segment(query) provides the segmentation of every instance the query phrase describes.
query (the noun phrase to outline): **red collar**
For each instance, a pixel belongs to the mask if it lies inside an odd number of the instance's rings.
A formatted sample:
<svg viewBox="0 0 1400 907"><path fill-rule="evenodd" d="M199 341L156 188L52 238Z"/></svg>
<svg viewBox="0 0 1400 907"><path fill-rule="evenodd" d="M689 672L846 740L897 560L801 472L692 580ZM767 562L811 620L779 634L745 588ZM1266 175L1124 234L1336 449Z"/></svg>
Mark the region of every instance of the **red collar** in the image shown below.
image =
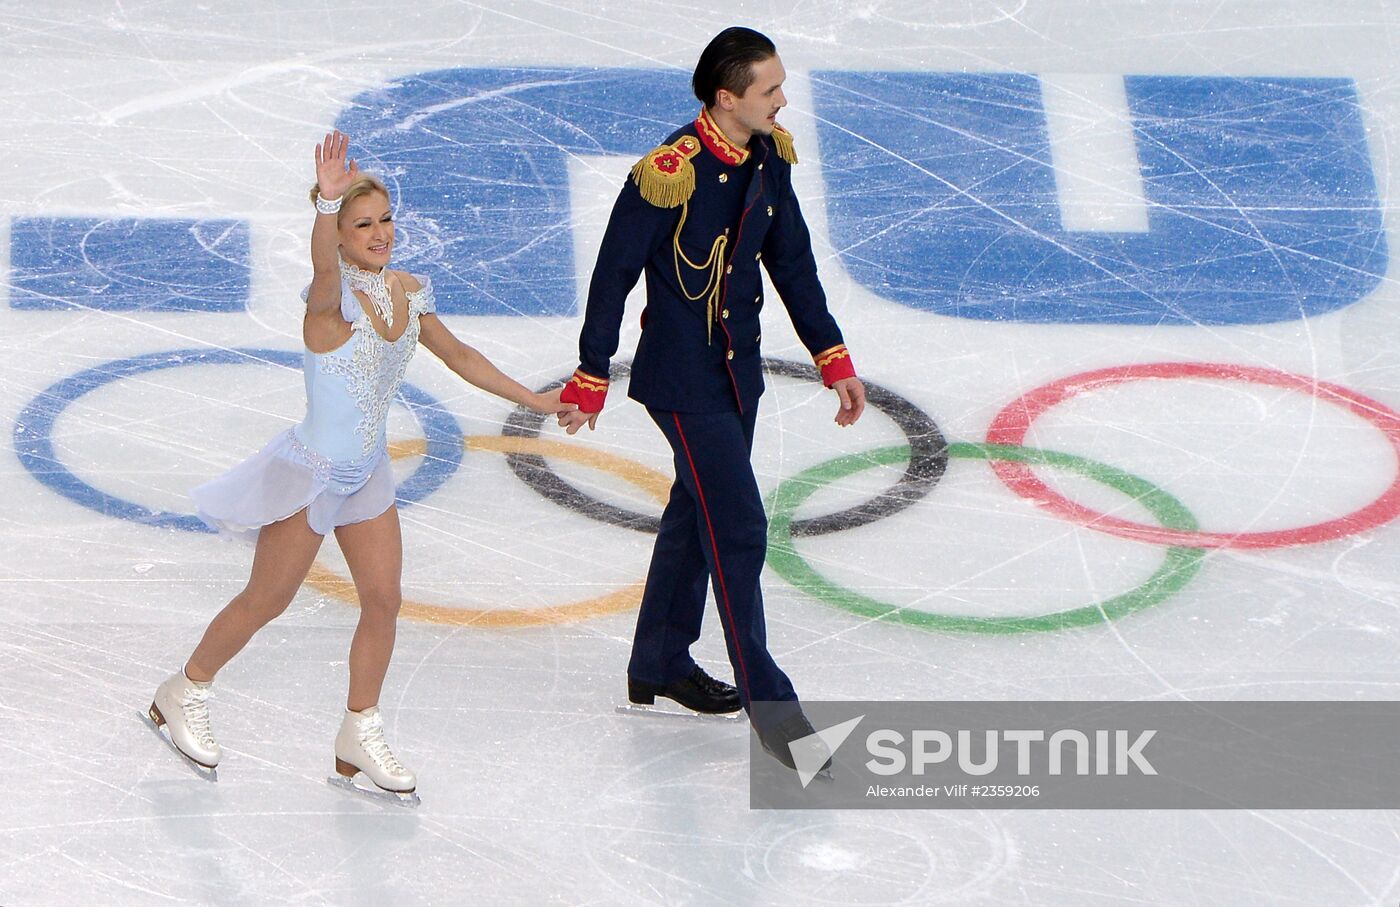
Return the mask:
<svg viewBox="0 0 1400 907"><path fill-rule="evenodd" d="M694 123L698 134L702 142L709 151L722 162L734 166L742 165L749 159L750 151L746 148L738 148L726 137L709 113L708 108L703 108Z"/></svg>

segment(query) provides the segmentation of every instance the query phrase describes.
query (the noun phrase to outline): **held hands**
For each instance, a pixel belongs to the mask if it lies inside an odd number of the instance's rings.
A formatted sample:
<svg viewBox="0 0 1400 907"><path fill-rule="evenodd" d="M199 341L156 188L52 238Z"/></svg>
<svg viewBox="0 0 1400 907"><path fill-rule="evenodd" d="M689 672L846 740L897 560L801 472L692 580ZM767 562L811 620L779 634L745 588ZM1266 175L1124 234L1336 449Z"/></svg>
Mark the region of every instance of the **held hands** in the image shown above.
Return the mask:
<svg viewBox="0 0 1400 907"><path fill-rule="evenodd" d="M321 196L329 201L340 198L360 172L357 163L354 159L347 160L349 137L337 130L326 135L324 140L316 146L315 159L318 190Z"/></svg>
<svg viewBox="0 0 1400 907"><path fill-rule="evenodd" d="M844 427L854 424L860 417L865 407L866 395L863 383L856 377L852 376L834 382L832 387L837 393L840 400L840 408L837 413L834 420L839 426Z"/></svg>
<svg viewBox="0 0 1400 907"><path fill-rule="evenodd" d="M540 413L558 415L562 422L564 415L578 410L577 404L561 402L560 397L563 390L562 387L546 393L535 394L533 399L528 405L531 410Z"/></svg>
<svg viewBox="0 0 1400 907"><path fill-rule="evenodd" d="M601 411L590 413L579 411L575 408L573 412L561 412L557 414L558 424L566 430L567 434L573 435L586 423L591 431L595 429L597 420Z"/></svg>
<svg viewBox="0 0 1400 907"><path fill-rule="evenodd" d="M840 399L840 407L834 420L839 426L844 427L854 424L863 413L866 402L866 395L863 383L856 376L835 381L832 386ZM564 428L569 435L573 435L586 423L590 430L595 430L599 413L586 413L576 409L572 410L555 410L559 426Z"/></svg>

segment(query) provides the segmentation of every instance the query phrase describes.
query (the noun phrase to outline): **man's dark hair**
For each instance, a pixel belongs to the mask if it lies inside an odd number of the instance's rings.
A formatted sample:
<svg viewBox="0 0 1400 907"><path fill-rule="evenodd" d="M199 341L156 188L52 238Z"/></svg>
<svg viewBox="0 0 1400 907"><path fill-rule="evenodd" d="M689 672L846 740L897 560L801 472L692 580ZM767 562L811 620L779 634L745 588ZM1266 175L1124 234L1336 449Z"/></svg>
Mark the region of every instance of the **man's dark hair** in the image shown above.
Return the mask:
<svg viewBox="0 0 1400 907"><path fill-rule="evenodd" d="M696 65L692 79L692 87L697 98L708 107L715 105L719 89L724 89L741 98L753 81L752 65L776 56L776 48L773 42L763 34L748 28L735 26L725 29L713 38L703 51Z"/></svg>

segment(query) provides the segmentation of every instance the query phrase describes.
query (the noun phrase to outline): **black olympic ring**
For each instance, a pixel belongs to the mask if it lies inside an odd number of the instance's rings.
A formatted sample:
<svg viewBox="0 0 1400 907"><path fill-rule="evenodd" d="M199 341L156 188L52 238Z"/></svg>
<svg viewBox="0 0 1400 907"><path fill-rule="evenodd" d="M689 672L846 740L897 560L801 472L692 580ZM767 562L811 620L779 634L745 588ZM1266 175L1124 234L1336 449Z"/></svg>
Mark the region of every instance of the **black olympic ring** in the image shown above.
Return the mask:
<svg viewBox="0 0 1400 907"><path fill-rule="evenodd" d="M949 458L947 441L931 417L906 398L874 382L863 379L868 403L894 421L906 436L911 450L907 467L895 483L870 500L840 511L791 523L793 536L816 536L864 526L908 508L931 492L946 470ZM574 486L552 470L544 457L534 454L511 453L506 458L510 469L522 482L544 498L587 517L617 527L654 534L659 531L659 518L631 511L600 500ZM508 418L501 432L503 436L538 438L546 416L518 408ZM764 357L763 366L767 374L820 382L820 373L810 364ZM612 378L630 375L630 361L612 364ZM568 380L567 376L540 388L543 393L561 386Z"/></svg>

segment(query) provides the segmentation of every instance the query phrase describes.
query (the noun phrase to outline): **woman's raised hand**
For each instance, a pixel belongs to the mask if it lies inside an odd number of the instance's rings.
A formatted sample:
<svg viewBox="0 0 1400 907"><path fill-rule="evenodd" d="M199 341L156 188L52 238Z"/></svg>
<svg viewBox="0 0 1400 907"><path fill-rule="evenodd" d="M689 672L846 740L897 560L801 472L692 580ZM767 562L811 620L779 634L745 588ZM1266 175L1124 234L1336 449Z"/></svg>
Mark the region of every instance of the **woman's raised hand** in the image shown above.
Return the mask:
<svg viewBox="0 0 1400 907"><path fill-rule="evenodd" d="M319 194L330 201L339 198L359 173L358 165L354 159L347 159L349 137L337 130L332 131L325 136L324 140L316 146L316 173Z"/></svg>

